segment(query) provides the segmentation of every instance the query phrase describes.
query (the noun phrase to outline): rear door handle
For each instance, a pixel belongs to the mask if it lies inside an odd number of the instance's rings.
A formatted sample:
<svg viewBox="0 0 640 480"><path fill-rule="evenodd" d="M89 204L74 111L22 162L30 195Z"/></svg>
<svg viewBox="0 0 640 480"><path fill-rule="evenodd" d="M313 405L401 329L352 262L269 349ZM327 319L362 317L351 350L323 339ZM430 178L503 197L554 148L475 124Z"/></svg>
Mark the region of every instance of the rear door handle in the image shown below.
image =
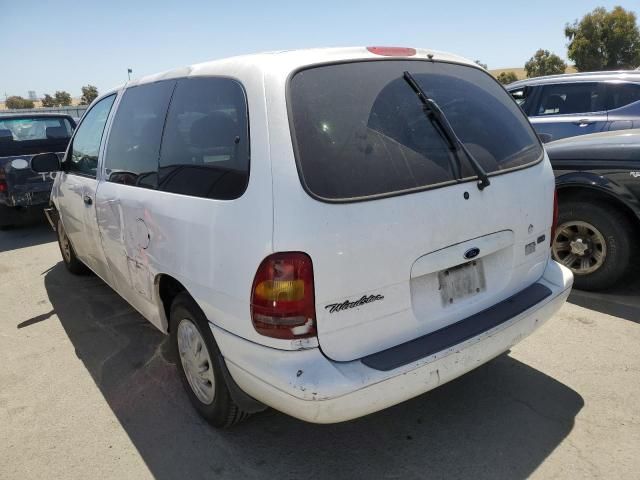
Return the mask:
<svg viewBox="0 0 640 480"><path fill-rule="evenodd" d="M594 123L595 123L594 121L587 119L583 119L573 122L574 124L579 126L580 127L585 127Z"/></svg>
<svg viewBox="0 0 640 480"><path fill-rule="evenodd" d="M83 198L85 204L88 205L92 205L93 202L91 197L87 195L84 195Z"/></svg>

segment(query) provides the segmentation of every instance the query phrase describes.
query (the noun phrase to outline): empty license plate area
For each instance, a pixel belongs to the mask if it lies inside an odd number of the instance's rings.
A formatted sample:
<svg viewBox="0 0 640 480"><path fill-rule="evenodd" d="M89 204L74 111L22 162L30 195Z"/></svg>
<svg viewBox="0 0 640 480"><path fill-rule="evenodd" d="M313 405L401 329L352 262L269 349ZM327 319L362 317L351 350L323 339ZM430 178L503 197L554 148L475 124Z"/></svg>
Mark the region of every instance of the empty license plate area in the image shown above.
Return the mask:
<svg viewBox="0 0 640 480"><path fill-rule="evenodd" d="M439 288L443 305L450 305L484 291L486 287L484 271L482 261L477 260L438 272Z"/></svg>

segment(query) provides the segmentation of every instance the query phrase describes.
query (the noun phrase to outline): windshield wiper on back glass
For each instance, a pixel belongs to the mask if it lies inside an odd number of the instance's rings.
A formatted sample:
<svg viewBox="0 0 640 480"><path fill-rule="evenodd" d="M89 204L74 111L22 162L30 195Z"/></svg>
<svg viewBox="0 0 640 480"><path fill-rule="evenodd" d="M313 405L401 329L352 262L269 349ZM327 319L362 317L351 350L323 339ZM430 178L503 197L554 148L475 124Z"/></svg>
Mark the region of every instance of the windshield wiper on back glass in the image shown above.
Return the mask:
<svg viewBox="0 0 640 480"><path fill-rule="evenodd" d="M479 180L477 184L479 191L490 185L490 182L487 174L477 160L458 137L446 117L444 113L435 101L428 96L410 73L406 70L403 75L405 80L415 92L423 104L423 108L429 119L437 125L437 129L448 143L451 150L457 153L458 149L462 150L469 160L473 169L477 175Z"/></svg>

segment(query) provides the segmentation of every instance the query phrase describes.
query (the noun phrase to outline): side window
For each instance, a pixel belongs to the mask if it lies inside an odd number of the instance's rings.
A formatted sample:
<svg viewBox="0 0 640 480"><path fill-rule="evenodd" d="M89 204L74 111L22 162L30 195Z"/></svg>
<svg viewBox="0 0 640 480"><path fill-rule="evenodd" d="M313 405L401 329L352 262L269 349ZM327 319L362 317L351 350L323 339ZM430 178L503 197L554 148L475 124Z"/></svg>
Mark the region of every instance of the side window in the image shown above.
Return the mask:
<svg viewBox="0 0 640 480"><path fill-rule="evenodd" d="M68 156L65 163L65 170L69 173L77 173L95 178L98 161L98 156L102 137L107 119L111 108L116 97L115 94L101 100L92 107L90 111L86 114L77 130Z"/></svg>
<svg viewBox="0 0 640 480"><path fill-rule="evenodd" d="M230 78L190 78L179 80L173 96L167 117L161 149L158 188L164 191L180 194L207 198L227 200L240 197L246 189L249 176L249 139L247 105L243 88L237 81Z"/></svg>
<svg viewBox="0 0 640 480"><path fill-rule="evenodd" d="M622 83L611 83L607 85L607 110L617 109L640 100L640 84Z"/></svg>
<svg viewBox="0 0 640 480"><path fill-rule="evenodd" d="M155 83L132 87L126 90L116 112L107 145L105 160L105 171L107 175L107 181L149 188L157 188L157 181L158 159L162 132L168 106L176 81L162 81Z"/></svg>
<svg viewBox="0 0 640 480"><path fill-rule="evenodd" d="M604 110L604 102L601 86L597 83L569 83L565 84L547 85L543 87L536 110L533 114L539 116L570 114L597 112Z"/></svg>

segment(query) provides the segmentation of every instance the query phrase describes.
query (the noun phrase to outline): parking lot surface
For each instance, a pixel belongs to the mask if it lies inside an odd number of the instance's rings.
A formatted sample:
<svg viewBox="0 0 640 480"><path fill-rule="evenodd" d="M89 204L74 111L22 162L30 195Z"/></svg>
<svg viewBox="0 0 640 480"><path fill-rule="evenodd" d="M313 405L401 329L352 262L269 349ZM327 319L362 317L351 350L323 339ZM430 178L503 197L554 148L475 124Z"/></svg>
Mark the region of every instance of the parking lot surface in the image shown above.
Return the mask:
<svg viewBox="0 0 640 480"><path fill-rule="evenodd" d="M0 232L0 479L61 478L352 478L479 478L496 479L545 478L639 478L640 465L640 281L630 282L610 293L591 294L575 291L558 315L509 353L446 385L401 405L348 423L333 425L309 425L269 409L228 431L217 431L204 423L189 404L174 366L166 359L164 337L96 276L73 277L64 269L53 233L44 224Z"/></svg>

